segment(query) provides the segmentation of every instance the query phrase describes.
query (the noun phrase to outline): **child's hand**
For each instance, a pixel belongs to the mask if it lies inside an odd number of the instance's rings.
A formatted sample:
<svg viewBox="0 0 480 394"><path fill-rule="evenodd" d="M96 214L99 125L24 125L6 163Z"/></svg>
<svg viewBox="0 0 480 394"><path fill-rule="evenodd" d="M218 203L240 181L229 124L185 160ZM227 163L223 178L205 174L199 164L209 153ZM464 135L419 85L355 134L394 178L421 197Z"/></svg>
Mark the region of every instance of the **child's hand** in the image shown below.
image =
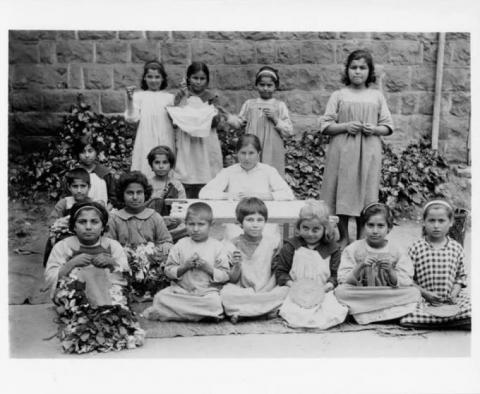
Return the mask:
<svg viewBox="0 0 480 394"><path fill-rule="evenodd" d="M377 127L373 124L369 123L365 123L363 126L362 130L363 134L367 135L367 136L376 134L375 133L375 128Z"/></svg>
<svg viewBox="0 0 480 394"><path fill-rule="evenodd" d="M292 280L288 280L285 285L288 287L291 287L293 285L293 281Z"/></svg>
<svg viewBox="0 0 480 394"><path fill-rule="evenodd" d="M198 258L196 262L196 268L205 272L213 276L213 269L209 263L205 260L200 258Z"/></svg>
<svg viewBox="0 0 480 394"><path fill-rule="evenodd" d="M362 131L363 127L362 123L358 121L352 121L346 123L346 130L348 134L355 135L360 132Z"/></svg>
<svg viewBox="0 0 480 394"><path fill-rule="evenodd" d="M190 258L185 261L184 266L186 270L191 270L189 269L197 268L197 262L199 258L199 255L196 253L194 253Z"/></svg>
<svg viewBox="0 0 480 394"><path fill-rule="evenodd" d="M329 282L327 282L325 286L324 291L327 292L331 291L335 288L334 287L333 283Z"/></svg>
<svg viewBox="0 0 480 394"><path fill-rule="evenodd" d="M92 262L92 255L84 253L80 253L82 254L77 255L70 260L69 261L70 266L71 264L72 269L75 268L84 267L90 265Z"/></svg>
<svg viewBox="0 0 480 394"><path fill-rule="evenodd" d="M442 298L433 292L428 291L424 291L424 293L422 294L426 301L435 306L436 305L442 304L441 299Z"/></svg>
<svg viewBox="0 0 480 394"><path fill-rule="evenodd" d="M235 266L240 265L242 261L242 255L240 251L236 250L235 250L232 255L232 264Z"/></svg>
<svg viewBox="0 0 480 394"><path fill-rule="evenodd" d="M124 89L126 89L127 97L128 100L132 100L133 98L133 94L136 88L135 86L129 86Z"/></svg>
<svg viewBox="0 0 480 394"><path fill-rule="evenodd" d="M458 295L459 294L461 290L461 286L458 284L454 284L454 285L450 294L449 299L452 303L456 303Z"/></svg>
<svg viewBox="0 0 480 394"><path fill-rule="evenodd" d="M263 112L267 118L268 119L275 125L276 125L278 121L278 117L275 113L275 111L270 108L263 108Z"/></svg>
<svg viewBox="0 0 480 394"><path fill-rule="evenodd" d="M92 257L92 263L95 267L100 268L108 268L112 271L114 270L117 265L117 264L110 254L102 253Z"/></svg>

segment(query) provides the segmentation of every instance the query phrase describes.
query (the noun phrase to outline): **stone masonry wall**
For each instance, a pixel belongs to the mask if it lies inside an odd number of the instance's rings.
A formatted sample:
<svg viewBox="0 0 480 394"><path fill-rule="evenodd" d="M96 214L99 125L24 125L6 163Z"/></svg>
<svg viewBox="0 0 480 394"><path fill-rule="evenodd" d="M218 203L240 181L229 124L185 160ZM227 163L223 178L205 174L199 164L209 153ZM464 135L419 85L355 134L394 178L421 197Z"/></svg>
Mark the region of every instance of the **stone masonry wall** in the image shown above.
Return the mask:
<svg viewBox="0 0 480 394"><path fill-rule="evenodd" d="M44 147L56 132L65 114L76 100L77 93L81 93L94 110L107 114L119 114L125 110L125 87L131 85L139 86L144 61L157 58L165 64L169 80L169 90L177 88L189 63L194 60L206 61L211 71L211 87L219 92L222 102L228 110L238 112L245 99L257 96L254 86L254 76L259 67L266 64L272 65L279 70L281 82L277 97L286 101L297 132L315 128L316 120L323 113L330 94L341 85L340 80L346 57L350 51L364 47L372 51L376 66L377 84L387 98L395 123L395 133L386 140L399 148L422 135L431 135L438 33L312 32L126 31L42 31L17 30L9 33L9 127L10 147L20 147L23 152ZM464 162L467 158L467 138L470 126L470 37L468 33L448 33L445 54L440 137L440 147L450 160Z"/></svg>

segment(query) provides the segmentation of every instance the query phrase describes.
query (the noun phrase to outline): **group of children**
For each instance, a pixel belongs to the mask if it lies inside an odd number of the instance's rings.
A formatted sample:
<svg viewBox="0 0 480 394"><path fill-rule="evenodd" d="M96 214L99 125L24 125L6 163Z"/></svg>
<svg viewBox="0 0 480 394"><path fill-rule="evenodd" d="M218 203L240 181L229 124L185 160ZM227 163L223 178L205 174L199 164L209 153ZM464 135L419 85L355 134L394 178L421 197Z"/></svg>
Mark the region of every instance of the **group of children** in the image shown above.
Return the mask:
<svg viewBox="0 0 480 394"><path fill-rule="evenodd" d="M393 126L384 95L368 86L375 81L373 60L366 50L352 52L347 60L344 79L346 87L334 92L320 121L320 131L331 136L320 201L307 201L298 218L295 237L282 242L264 232L269 215L264 200L293 200L294 196L284 179L284 139L293 132L286 105L272 96L279 85L278 72L271 67L261 67L254 83L260 98L247 100L238 116L226 112L208 89L209 71L205 64L196 61L187 68L185 86L175 95L163 92L167 85L167 76L162 64L156 61L145 64L140 93L128 87L126 119L139 122L132 158L132 170L115 181L111 173L97 163L95 141L85 135L76 146L80 166L68 172L66 179L70 195L59 202L51 216L56 228L66 229L63 236L71 235L46 252L46 277L53 293L59 278L66 275L83 275L91 294L104 294L96 300L113 301L101 289L107 282L119 287L123 283L118 273L130 270L120 247L152 242L166 258L165 272L172 285L157 293L143 315L150 319L196 321L204 319L220 320L226 315L234 322L244 318L279 315L292 327L314 327L326 329L344 321L349 312L359 324L399 319L402 325L417 325L470 327L470 307L461 245L446 236L453 221L453 209L446 201L436 200L424 206L424 236L412 245L407 254L386 238L394 222L388 206L377 202L381 167L381 136L391 134ZM204 202L190 204L184 222L170 217L165 198L198 198L204 199L237 199L236 218L242 233L223 242L210 237L213 216L211 207ZM225 121L234 127L246 127L246 132L237 143L238 163L224 169L215 126ZM348 218L357 218L357 240L348 246ZM338 243L329 217L330 213L340 216ZM91 272L103 271L104 282L99 282Z"/></svg>

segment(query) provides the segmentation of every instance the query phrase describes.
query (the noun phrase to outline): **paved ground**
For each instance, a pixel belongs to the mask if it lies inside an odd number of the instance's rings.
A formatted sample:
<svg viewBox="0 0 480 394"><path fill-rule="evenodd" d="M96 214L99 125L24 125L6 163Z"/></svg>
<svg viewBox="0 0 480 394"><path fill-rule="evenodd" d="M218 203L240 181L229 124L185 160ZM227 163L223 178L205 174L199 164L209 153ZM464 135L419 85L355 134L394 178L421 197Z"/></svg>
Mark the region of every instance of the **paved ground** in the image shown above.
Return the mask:
<svg viewBox="0 0 480 394"><path fill-rule="evenodd" d="M323 357L469 357L471 334L459 331L439 332L431 331L421 336L385 337L371 331L347 333L302 334L213 336L161 339L148 339L144 347L134 350L103 354L91 354L83 356L70 356L62 353L56 338L44 340L55 333L52 311L48 310L48 305L20 305L27 297L34 302L41 301L38 290L42 287L41 279L43 270L40 255L22 256L11 254L9 261L9 282L10 304L9 311L10 333L10 356L16 358L82 358L86 357L103 358L189 358L260 357L283 358L300 357L304 358ZM396 226L390 235L392 239L406 246L421 233L418 224L411 222L402 222L400 226ZM465 246L468 257L470 254L470 241L467 235Z"/></svg>

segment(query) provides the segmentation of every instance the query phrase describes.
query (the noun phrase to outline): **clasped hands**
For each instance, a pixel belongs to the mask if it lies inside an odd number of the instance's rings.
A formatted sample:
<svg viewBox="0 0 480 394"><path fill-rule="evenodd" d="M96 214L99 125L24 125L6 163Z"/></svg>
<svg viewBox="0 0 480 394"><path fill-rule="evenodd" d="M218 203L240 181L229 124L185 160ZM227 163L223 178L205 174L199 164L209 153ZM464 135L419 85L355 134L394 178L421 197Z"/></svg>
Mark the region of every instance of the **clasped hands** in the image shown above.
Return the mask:
<svg viewBox="0 0 480 394"><path fill-rule="evenodd" d="M101 253L96 255L92 255L85 253L81 253L70 260L70 262L73 266L73 268L78 268L87 266L92 265L98 268L108 268L112 273L117 266L116 262L110 254L105 253Z"/></svg>
<svg viewBox="0 0 480 394"><path fill-rule="evenodd" d="M375 135L376 129L376 125L375 125L371 123L363 123L359 121L352 121L346 123L346 129L347 133L351 135L355 135L359 133L362 133L367 136L371 135Z"/></svg>

